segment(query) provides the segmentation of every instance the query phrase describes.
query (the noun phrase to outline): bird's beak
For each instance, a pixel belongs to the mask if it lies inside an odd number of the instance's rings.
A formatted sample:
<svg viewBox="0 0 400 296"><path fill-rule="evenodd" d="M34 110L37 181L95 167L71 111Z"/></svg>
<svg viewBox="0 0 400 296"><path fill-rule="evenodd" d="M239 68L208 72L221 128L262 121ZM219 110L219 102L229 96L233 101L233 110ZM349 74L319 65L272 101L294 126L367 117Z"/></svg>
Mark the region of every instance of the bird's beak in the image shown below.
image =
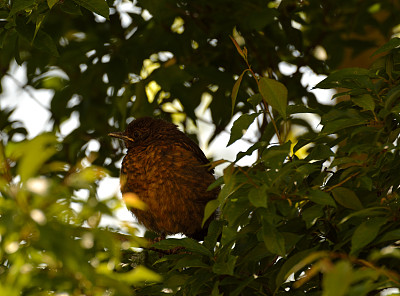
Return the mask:
<svg viewBox="0 0 400 296"><path fill-rule="evenodd" d="M133 141L134 140L130 138L123 133L125 132L114 132L107 134L112 137L120 139L129 141Z"/></svg>

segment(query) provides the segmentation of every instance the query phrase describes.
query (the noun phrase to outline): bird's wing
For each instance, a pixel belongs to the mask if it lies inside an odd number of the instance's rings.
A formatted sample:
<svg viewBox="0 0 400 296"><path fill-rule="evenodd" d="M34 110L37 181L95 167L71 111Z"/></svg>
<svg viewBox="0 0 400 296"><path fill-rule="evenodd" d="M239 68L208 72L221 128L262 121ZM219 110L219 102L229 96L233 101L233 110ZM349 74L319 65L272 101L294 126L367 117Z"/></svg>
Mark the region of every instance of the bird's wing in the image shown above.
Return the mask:
<svg viewBox="0 0 400 296"><path fill-rule="evenodd" d="M194 157L196 157L202 164L206 165L210 163L210 162L207 158L203 152L196 143L189 138L184 138L183 141L177 143L177 145L182 147L187 150L193 153ZM210 169L209 167L209 171L212 175L214 173L214 169Z"/></svg>

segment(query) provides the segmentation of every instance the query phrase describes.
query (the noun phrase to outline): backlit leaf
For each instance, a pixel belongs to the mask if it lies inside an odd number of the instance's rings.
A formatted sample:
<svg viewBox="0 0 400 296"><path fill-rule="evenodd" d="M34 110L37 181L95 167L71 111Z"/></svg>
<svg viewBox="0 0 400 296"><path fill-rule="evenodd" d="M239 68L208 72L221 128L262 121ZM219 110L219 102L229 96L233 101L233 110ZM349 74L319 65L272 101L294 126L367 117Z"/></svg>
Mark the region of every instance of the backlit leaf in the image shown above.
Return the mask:
<svg viewBox="0 0 400 296"><path fill-rule="evenodd" d="M229 141L227 145L228 146L232 144L236 141L242 137L247 130L248 128L259 114L260 113L254 113L250 114L242 114L233 124L233 125L231 129L231 133Z"/></svg>
<svg viewBox="0 0 400 296"><path fill-rule="evenodd" d="M231 116L233 116L235 105L236 107L236 100L239 89L242 79L244 75L248 70L247 68L246 70L244 70L236 81L233 87L231 96L232 106L232 111Z"/></svg>
<svg viewBox="0 0 400 296"><path fill-rule="evenodd" d="M347 295L352 279L353 273L351 264L347 261L339 261L334 267L333 269L328 272L324 274L323 281L322 286L323 284L323 296L342 296Z"/></svg>
<svg viewBox="0 0 400 296"><path fill-rule="evenodd" d="M259 80L259 90L261 94L268 104L280 114L283 119L286 119L286 115L287 101L288 92L286 86L280 82L274 79L264 77Z"/></svg>

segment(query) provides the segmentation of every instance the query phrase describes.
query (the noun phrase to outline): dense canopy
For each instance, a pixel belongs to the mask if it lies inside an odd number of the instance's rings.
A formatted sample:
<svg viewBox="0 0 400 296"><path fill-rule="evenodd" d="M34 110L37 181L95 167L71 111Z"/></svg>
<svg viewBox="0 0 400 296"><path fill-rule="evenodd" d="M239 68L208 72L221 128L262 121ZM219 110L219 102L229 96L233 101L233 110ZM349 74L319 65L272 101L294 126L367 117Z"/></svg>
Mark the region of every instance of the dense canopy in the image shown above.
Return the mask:
<svg viewBox="0 0 400 296"><path fill-rule="evenodd" d="M0 295L13 295L244 295L377 295L387 288L400 288L400 229L399 179L400 85L400 3L388 0L332 0L172 1L36 0L8 0L0 3L0 213ZM225 164L223 173L212 187L222 186L218 198L206 207L205 220L216 208L220 209L220 219L212 223L204 243L188 238L168 238L150 247L148 240L138 236L136 225L122 223L105 228L101 222L116 215L116 209L123 207L117 195L104 200L98 198L99 181L108 176L118 176L123 149L107 136L109 132L123 130L132 119L145 116L159 117L177 123L186 132L193 131L198 123L205 120L213 127L210 143L222 132L230 132L229 145L240 139L253 122L257 131L248 150L238 152L234 162L215 159L214 165ZM25 91L48 89L51 95L49 131L30 138L23 123L13 118L13 110L1 103L2 95L7 88L4 77L12 77L15 64L26 69L26 84L20 87ZM329 75L315 87L334 90L338 93L330 105L316 97L304 77L310 73ZM80 119L78 127L66 135L60 133L60 126L72 117ZM236 161L255 153L254 163L241 167ZM307 113L320 118L319 130L309 124ZM198 118L198 105L206 107L212 116ZM90 140L98 142L101 148L95 152L88 148ZM163 251L180 246L186 249L173 255Z"/></svg>

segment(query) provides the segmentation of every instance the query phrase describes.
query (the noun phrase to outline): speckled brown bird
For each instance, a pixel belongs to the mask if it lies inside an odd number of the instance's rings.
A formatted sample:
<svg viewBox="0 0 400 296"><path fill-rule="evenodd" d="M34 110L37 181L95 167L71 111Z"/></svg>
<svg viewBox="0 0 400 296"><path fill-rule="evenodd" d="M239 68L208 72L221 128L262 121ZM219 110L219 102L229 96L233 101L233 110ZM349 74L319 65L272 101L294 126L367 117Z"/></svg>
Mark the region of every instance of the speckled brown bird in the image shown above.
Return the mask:
<svg viewBox="0 0 400 296"><path fill-rule="evenodd" d="M181 233L201 241L206 233L206 227L201 227L205 207L208 201L217 198L219 189L207 191L208 186L215 181L212 170L206 165L210 163L198 145L182 132L178 130L177 126L164 120L146 117L135 120L129 124L124 132L111 133L110 136L124 140L127 151L122 163L121 172L121 194L133 193L148 206L145 211L135 208L129 208L140 222L147 228L163 236L177 233Z"/></svg>

